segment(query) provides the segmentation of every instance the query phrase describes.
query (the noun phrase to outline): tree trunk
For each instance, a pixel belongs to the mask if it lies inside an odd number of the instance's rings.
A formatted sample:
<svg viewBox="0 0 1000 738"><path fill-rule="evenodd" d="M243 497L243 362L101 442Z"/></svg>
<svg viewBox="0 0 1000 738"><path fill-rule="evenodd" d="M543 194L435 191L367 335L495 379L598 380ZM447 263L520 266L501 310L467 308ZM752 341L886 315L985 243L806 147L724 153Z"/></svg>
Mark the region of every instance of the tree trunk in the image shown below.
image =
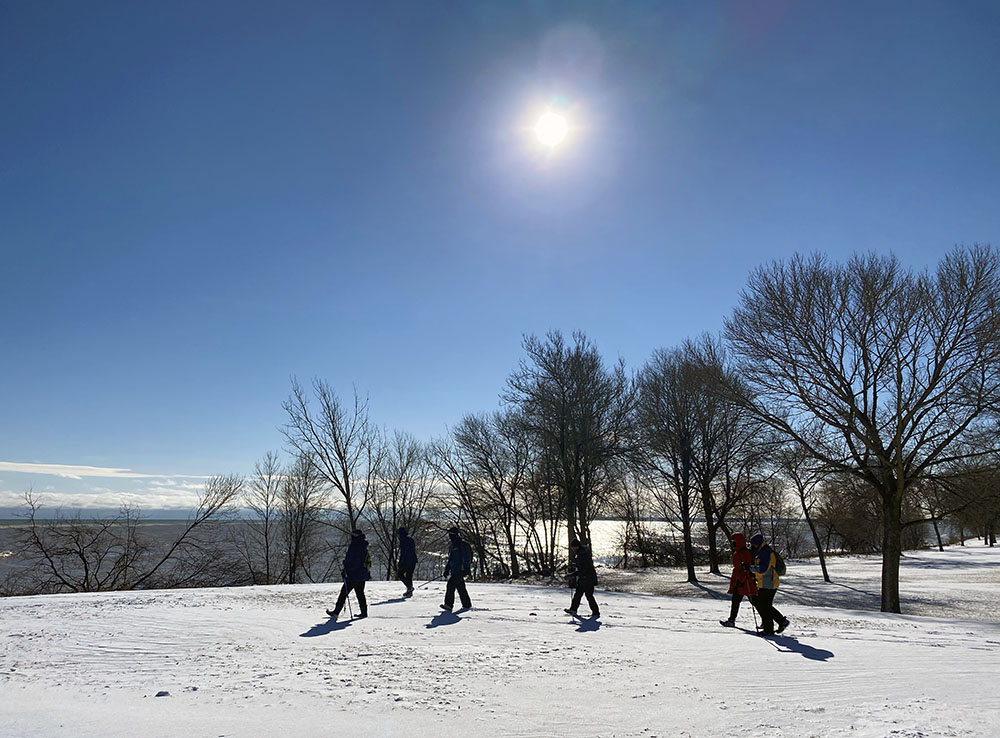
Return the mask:
<svg viewBox="0 0 1000 738"><path fill-rule="evenodd" d="M824 581L830 583L831 581L826 564L824 547L820 539L818 532L806 506L803 504L803 512L813 537L814 543L816 547L820 563Z"/></svg>
<svg viewBox="0 0 1000 738"><path fill-rule="evenodd" d="M883 513L883 523L881 601L881 612L901 613L899 590L899 567L901 555L902 511L902 494L898 491L896 480L890 480L882 491Z"/></svg>
<svg viewBox="0 0 1000 738"><path fill-rule="evenodd" d="M937 518L932 518L932 523L936 537L940 552L944 552L944 548L942 538L940 532Z"/></svg>
<svg viewBox="0 0 1000 738"><path fill-rule="evenodd" d="M682 527L685 557L685 562L687 570L687 582L694 583L698 581L694 565L694 555L692 535L692 525L690 500L691 492L688 482L688 473L682 473L682 482L683 490L680 494L680 510L682 521Z"/></svg>
<svg viewBox="0 0 1000 738"><path fill-rule="evenodd" d="M576 508L575 501L570 501L567 505L567 539L566 543L568 552L572 550L570 544L573 539L577 538L577 529Z"/></svg>
<svg viewBox="0 0 1000 738"><path fill-rule="evenodd" d="M510 558L510 578L518 578L520 575L520 569L516 547L516 543L508 527L506 531L507 537L508 551Z"/></svg>
<svg viewBox="0 0 1000 738"><path fill-rule="evenodd" d="M721 574L718 558L717 545L717 528L714 521L713 508L714 507L710 490L704 487L701 492L702 502L705 515L705 520L708 536L710 567L711 574Z"/></svg>

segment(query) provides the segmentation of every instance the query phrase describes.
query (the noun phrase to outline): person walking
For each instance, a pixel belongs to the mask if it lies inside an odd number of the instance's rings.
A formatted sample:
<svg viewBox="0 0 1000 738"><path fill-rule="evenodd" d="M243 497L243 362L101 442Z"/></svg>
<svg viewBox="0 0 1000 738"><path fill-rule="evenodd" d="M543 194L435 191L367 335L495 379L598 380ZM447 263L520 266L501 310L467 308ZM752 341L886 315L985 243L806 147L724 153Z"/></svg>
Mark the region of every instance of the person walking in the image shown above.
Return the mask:
<svg viewBox="0 0 1000 738"><path fill-rule="evenodd" d="M350 592L354 590L359 606L359 619L367 617L367 603L365 595L365 583L371 578L370 569L371 561L368 551L368 544L364 533L358 529L354 529L351 534L351 540L344 559L342 568L343 584L334 609L325 611L331 618L336 619L342 610Z"/></svg>
<svg viewBox="0 0 1000 738"><path fill-rule="evenodd" d="M570 552L573 563L570 576L576 576L576 586L570 607L565 609L566 613L576 616L578 608L585 595L591 611L591 617L596 618L600 617L599 607L594 595L594 590L597 583L597 575L590 549L575 538L570 541Z"/></svg>
<svg viewBox="0 0 1000 738"><path fill-rule="evenodd" d="M399 539L399 555L397 567L397 577L407 587L403 597L410 597L414 594L413 581L413 575L418 561L414 539L409 536L405 527L399 527L397 532Z"/></svg>
<svg viewBox="0 0 1000 738"><path fill-rule="evenodd" d="M449 553L444 575L448 579L444 603L440 606L444 610L449 611L453 609L456 591L458 593L463 609L469 609L473 606L463 578L471 573L471 547L462 537L459 528L453 526L449 531Z"/></svg>
<svg viewBox="0 0 1000 738"><path fill-rule="evenodd" d="M768 636L783 632L789 626L789 621L774 607L773 602L779 583L779 576L775 568L776 558L772 549L765 541L764 536L760 533L755 533L750 540L751 549L754 555L753 562L748 565L743 565L744 570L751 572L755 575L758 592L756 596L751 597L751 601L761 616L761 635ZM779 624L775 630L775 623Z"/></svg>
<svg viewBox="0 0 1000 738"><path fill-rule="evenodd" d="M729 618L719 622L723 627L734 627L743 597L747 596L753 603L753 599L758 593L756 578L751 572L744 570L744 563L748 566L753 563L753 553L746 543L746 536L741 533L735 533L732 539L733 552L732 561L732 570L728 592L731 596L731 604Z"/></svg>

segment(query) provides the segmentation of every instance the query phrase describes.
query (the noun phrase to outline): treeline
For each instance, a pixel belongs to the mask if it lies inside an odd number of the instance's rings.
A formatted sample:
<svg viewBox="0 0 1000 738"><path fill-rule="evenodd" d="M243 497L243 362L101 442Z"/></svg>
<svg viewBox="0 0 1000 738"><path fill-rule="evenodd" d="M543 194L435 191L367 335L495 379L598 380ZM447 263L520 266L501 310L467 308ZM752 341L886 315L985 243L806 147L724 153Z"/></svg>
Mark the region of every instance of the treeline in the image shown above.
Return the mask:
<svg viewBox="0 0 1000 738"><path fill-rule="evenodd" d="M444 547L444 529L458 524L474 546L480 578L554 576L564 564L567 539L589 541L592 521L607 516L624 522L619 560L622 565L682 565L696 582L696 564L705 563L718 573L733 532L760 530L790 555L816 552L824 568L827 552L879 553L883 556L882 610L899 612L898 566L903 549L981 534L992 546L1000 513L1000 260L990 247L952 250L931 272L906 269L896 258L861 254L840 265L818 255L773 262L754 271L721 335L685 340L680 346L655 350L646 364L630 372L621 360L610 364L583 333L525 337L523 357L501 390L496 411L465 416L445 437L424 443L402 432L386 433L369 416L368 401L356 392L344 399L320 378L305 387L294 380L285 407L285 456L268 452L248 477L212 480L232 493L176 546L189 557L213 552L195 533L241 507L249 517L224 559L231 582L275 583L338 579L340 549L352 527L364 528L378 550L383 575L391 578L399 526L408 527L429 563ZM87 585L146 586L188 569L148 563L143 570L121 563L121 575ZM39 567L58 568L49 552L57 537L45 539L34 522L26 543ZM52 575L47 587L71 588Z"/></svg>

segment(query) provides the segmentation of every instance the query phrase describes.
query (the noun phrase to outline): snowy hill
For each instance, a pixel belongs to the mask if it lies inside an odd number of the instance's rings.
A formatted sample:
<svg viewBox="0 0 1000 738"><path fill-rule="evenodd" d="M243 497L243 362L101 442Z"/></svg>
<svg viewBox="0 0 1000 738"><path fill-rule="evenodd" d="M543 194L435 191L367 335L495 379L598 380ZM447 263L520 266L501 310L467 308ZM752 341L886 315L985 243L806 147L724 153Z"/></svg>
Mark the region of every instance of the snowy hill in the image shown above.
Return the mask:
<svg viewBox="0 0 1000 738"><path fill-rule="evenodd" d="M809 592L833 591L839 605L851 590L868 606L874 560L859 558L832 562L836 585L823 585L808 565L792 569L775 603L793 620L786 635L767 640L752 634L754 621L745 603L736 631L718 627L729 606L720 599L600 592L601 621L576 620L562 613L569 600L568 589L472 583L473 611L441 614L442 585L434 582L403 601L398 583L369 583L370 618L330 623L323 612L336 596L335 584L25 597L0 600L0 733L5 737L157 738L171 736L407 736L414 738L451 736L822 736L921 738L1000 735L1000 699L996 681L1000 655L1000 623L818 607ZM905 601L995 602L1000 584L1000 550L954 548L943 554L922 554L903 576ZM726 589L716 577L704 594ZM960 611L989 615L981 606L970 605Z"/></svg>

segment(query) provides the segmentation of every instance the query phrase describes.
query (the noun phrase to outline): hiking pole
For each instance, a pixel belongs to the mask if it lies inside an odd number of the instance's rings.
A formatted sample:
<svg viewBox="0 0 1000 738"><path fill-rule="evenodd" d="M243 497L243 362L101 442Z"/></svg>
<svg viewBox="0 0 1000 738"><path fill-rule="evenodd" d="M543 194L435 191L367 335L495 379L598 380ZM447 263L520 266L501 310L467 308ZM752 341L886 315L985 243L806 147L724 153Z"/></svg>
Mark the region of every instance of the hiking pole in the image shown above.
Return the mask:
<svg viewBox="0 0 1000 738"><path fill-rule="evenodd" d="M439 581L444 578L444 573L434 579L428 581L423 584L415 588L417 589L421 589L425 587L431 583Z"/></svg>
<svg viewBox="0 0 1000 738"><path fill-rule="evenodd" d="M750 574L749 570L744 570L744 578L748 594L747 597L750 603L753 617L755 624L755 631L759 631L759 626L757 620L757 609L754 601L754 597L749 594L750 588Z"/></svg>
<svg viewBox="0 0 1000 738"><path fill-rule="evenodd" d="M342 570L343 584L345 591L345 597L348 606L350 618L353 620L353 613L351 604L350 599L350 588L348 585L346 574L346 571Z"/></svg>

